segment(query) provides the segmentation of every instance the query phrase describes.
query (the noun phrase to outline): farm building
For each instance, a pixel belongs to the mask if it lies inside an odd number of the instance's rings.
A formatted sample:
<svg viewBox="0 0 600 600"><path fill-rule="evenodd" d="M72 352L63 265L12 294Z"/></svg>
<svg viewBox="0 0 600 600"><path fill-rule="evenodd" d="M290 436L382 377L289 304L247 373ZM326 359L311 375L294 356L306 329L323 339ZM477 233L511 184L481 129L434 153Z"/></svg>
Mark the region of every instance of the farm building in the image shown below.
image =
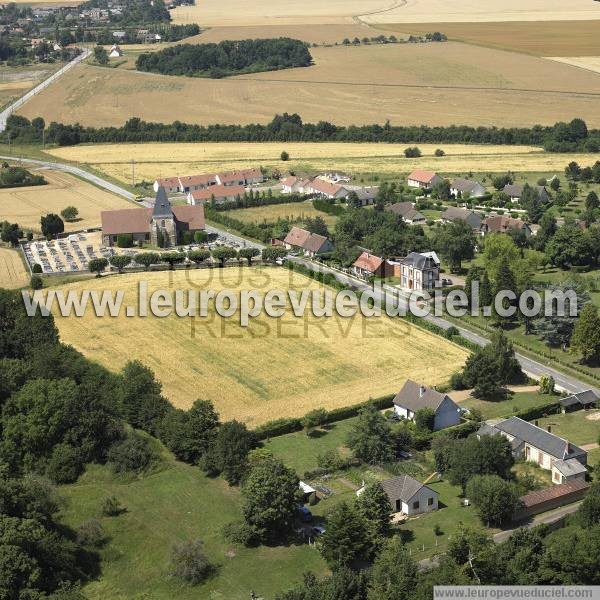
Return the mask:
<svg viewBox="0 0 600 600"><path fill-rule="evenodd" d="M243 196L245 192L245 187L237 185L233 186L217 185L202 189L188 192L187 197L187 203L191 205L200 204L213 201L217 204L234 201L239 197Z"/></svg>
<svg viewBox="0 0 600 600"><path fill-rule="evenodd" d="M384 259L364 251L353 264L352 269L357 276L363 278L367 278L373 275L385 277L387 273L387 263Z"/></svg>
<svg viewBox="0 0 600 600"><path fill-rule="evenodd" d="M402 217L405 222L409 224L414 224L423 223L426 221L426 217L415 208L412 202L400 202L389 206L387 209L396 214Z"/></svg>
<svg viewBox="0 0 600 600"><path fill-rule="evenodd" d="M589 409L598 406L599 396L591 389L586 391L580 392L564 398L559 401L563 413L570 412L582 409Z"/></svg>
<svg viewBox="0 0 600 600"><path fill-rule="evenodd" d="M205 229L204 210L202 206L180 206L172 207L164 188L159 188L153 208L143 208L105 211L101 211L102 233L102 243L106 246L112 246L116 243L119 236L132 236L134 243L142 244L146 243L156 246L173 246L178 244L184 231L196 232Z"/></svg>
<svg viewBox="0 0 600 600"><path fill-rule="evenodd" d="M486 189L480 182L461 178L455 178L450 186L450 194L455 198L466 198L464 197L476 198L483 197L486 193Z"/></svg>
<svg viewBox="0 0 600 600"><path fill-rule="evenodd" d="M417 188L431 190L437 183L441 183L444 180L434 172L419 170L415 170L408 176L407 181L408 186Z"/></svg>
<svg viewBox="0 0 600 600"><path fill-rule="evenodd" d="M583 499L590 485L583 479L575 479L577 480L568 481L545 489L534 491L520 498L520 506L514 516L514 520L520 520L576 502Z"/></svg>
<svg viewBox="0 0 600 600"><path fill-rule="evenodd" d="M435 288L439 282L440 272L440 262L435 252L421 253L412 252L406 257L401 259L397 262L394 270L394 274L400 277L400 284L403 288L416 291L429 291Z"/></svg>
<svg viewBox="0 0 600 600"><path fill-rule="evenodd" d="M520 219L504 215L494 215L483 220L481 230L481 235L484 236L488 234L499 233L506 233L512 230L521 231L528 237L532 236L532 231L528 224Z"/></svg>
<svg viewBox="0 0 600 600"><path fill-rule="evenodd" d="M393 513L402 513L408 516L429 512L438 509L438 493L426 485L408 475L402 475L386 480L380 482L383 489L388 497ZM355 492L357 496L360 496L364 490L364 486Z"/></svg>
<svg viewBox="0 0 600 600"><path fill-rule="evenodd" d="M309 256L314 256L332 251L333 247L330 241L327 237L312 233L306 230L296 227L292 228L284 240L284 244L288 250L300 251Z"/></svg>
<svg viewBox="0 0 600 600"><path fill-rule="evenodd" d="M460 409L456 403L447 395L436 390L417 383L408 379L402 388L395 397L393 401L394 405L394 409L397 415L409 420L414 420L417 412L422 409L428 408L433 410L435 414L434 427L434 431L459 424L460 422Z"/></svg>
<svg viewBox="0 0 600 600"><path fill-rule="evenodd" d="M482 220L480 216L473 211L455 207L448 207L441 216L442 221L448 223L462 221L470 225L473 230L478 232L481 230Z"/></svg>
<svg viewBox="0 0 600 600"><path fill-rule="evenodd" d="M191 192L207 188L218 184L217 178L215 174L210 174L206 175L202 175L179 177L179 191L185 193Z"/></svg>
<svg viewBox="0 0 600 600"><path fill-rule="evenodd" d="M576 478L585 478L587 459L587 451L554 434L533 424L514 416L497 423L486 423L478 430L478 436L501 434L509 440L513 449L513 455L537 463L541 468L552 471L552 481L557 484Z"/></svg>
<svg viewBox="0 0 600 600"><path fill-rule="evenodd" d="M248 186L264 182L264 177L260 168L251 168L242 170L219 173L214 176L218 185L229 186Z"/></svg>

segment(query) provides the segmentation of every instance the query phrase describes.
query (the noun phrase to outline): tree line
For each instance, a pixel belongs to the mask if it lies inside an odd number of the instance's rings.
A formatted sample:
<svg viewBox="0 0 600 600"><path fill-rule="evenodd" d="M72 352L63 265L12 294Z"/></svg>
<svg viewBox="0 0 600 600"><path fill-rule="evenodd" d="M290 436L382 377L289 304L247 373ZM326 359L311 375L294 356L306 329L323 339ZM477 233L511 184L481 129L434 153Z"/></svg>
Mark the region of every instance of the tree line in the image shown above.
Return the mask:
<svg viewBox="0 0 600 600"><path fill-rule="evenodd" d="M223 41L218 43L196 44L182 44L166 48L156 52L140 54L136 61L136 69L143 71L172 75L218 78L236 74L276 70L297 67L305 67L312 64L312 58L306 44L298 40L283 37L270 39L252 39L237 41Z"/></svg>
<svg viewBox="0 0 600 600"><path fill-rule="evenodd" d="M304 123L299 115L285 113L275 116L269 124L228 125L224 124L203 125L184 123L178 120L170 124L150 122L134 117L128 120L120 127L85 127L79 124L68 124L53 122L46 128L46 141L53 144L70 145L85 143L167 141L171 142L236 141L267 142L312 141L408 143L412 142L433 143L437 142L512 145L531 145L542 146L549 152L597 152L600 148L600 130L589 130L583 120L575 119L569 123L558 123L553 126L536 126L529 128L473 127L464 125L440 126L396 126L389 123L381 124L341 126L324 121L316 123ZM42 132L26 118L18 115L10 115L7 124L7 130L12 139L24 142L42 142Z"/></svg>

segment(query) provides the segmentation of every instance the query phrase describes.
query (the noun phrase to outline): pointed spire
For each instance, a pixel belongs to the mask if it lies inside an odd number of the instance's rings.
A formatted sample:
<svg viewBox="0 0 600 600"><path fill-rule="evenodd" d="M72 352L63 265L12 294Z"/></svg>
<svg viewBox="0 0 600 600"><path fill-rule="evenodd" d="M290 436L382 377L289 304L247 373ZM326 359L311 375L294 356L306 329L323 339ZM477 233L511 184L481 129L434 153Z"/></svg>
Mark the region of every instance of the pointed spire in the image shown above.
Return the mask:
<svg viewBox="0 0 600 600"><path fill-rule="evenodd" d="M173 218L173 213L171 204L167 196L165 189L161 185L158 189L152 214L153 219L169 218Z"/></svg>

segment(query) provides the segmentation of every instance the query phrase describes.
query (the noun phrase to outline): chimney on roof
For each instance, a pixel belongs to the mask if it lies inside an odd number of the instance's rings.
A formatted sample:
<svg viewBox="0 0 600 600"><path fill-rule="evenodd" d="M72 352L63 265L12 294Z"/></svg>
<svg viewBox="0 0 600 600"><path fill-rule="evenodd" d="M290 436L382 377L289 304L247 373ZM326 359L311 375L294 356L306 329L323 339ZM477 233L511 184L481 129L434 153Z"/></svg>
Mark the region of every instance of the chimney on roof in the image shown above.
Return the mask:
<svg viewBox="0 0 600 600"><path fill-rule="evenodd" d="M425 386L424 385L420 385L419 390L419 397L422 397L424 394L426 390Z"/></svg>

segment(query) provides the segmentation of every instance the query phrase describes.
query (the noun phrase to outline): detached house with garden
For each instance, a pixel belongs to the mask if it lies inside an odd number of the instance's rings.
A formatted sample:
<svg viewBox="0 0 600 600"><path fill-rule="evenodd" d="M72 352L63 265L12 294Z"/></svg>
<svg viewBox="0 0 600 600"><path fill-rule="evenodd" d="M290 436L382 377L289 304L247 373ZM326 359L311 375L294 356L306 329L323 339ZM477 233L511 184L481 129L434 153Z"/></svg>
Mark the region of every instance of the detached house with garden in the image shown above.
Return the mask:
<svg viewBox="0 0 600 600"><path fill-rule="evenodd" d="M425 409L430 409L434 414L433 430L436 431L441 429L459 424L461 419L459 406L446 394L408 379L402 388L395 397L393 401L395 413L400 417L405 419L414 421L418 411Z"/></svg>

